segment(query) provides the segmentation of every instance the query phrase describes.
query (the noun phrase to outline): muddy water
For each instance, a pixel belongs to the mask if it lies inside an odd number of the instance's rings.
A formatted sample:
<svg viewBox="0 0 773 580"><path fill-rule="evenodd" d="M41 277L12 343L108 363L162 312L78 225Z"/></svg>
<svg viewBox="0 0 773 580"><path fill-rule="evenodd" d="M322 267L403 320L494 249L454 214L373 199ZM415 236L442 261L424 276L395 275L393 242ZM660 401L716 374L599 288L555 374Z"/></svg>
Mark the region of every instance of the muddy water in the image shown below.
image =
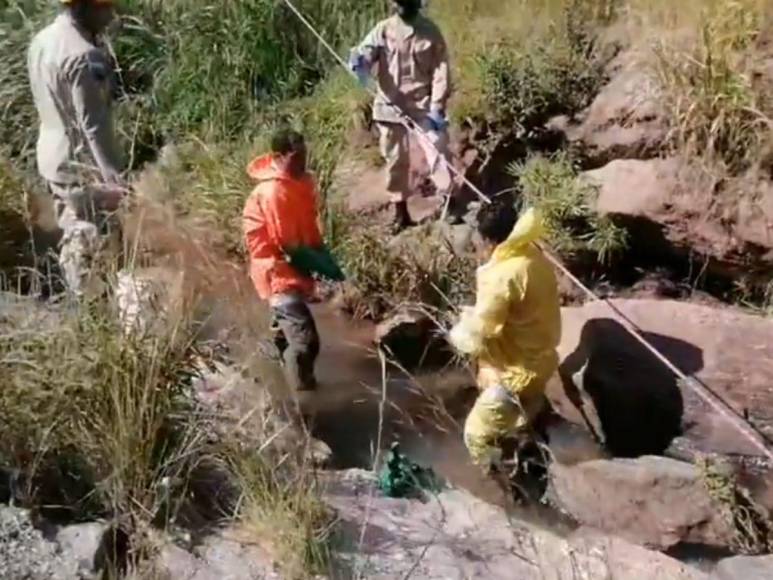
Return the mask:
<svg viewBox="0 0 773 580"><path fill-rule="evenodd" d="M373 326L366 323L355 323L321 306L314 311L323 347L316 367L320 389L302 402L304 412L310 419L314 435L327 443L333 449L336 468L362 467L371 468L378 459L377 449L385 450L397 440L405 453L420 464L430 466L451 486L463 488L485 501L505 508L514 516L562 533L570 532L573 526L553 510L543 505L515 506L499 485L470 463L462 439L463 419L476 394L472 375L464 369L454 368L411 376L393 368L384 368L372 344ZM556 445L555 454L568 462L602 456L595 443L574 432L565 432L560 428L550 433Z"/></svg>

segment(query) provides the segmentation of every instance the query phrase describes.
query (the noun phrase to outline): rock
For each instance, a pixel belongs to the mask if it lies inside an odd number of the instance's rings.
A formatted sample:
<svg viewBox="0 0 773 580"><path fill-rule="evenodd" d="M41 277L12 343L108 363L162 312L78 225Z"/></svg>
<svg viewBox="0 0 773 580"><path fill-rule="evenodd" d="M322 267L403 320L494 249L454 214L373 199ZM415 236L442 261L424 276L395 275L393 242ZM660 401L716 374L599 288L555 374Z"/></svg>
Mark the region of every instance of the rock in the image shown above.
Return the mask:
<svg viewBox="0 0 773 580"><path fill-rule="evenodd" d="M425 580L435 579L502 578L561 580L567 578L618 578L622 580L653 578L688 580L705 580L705 575L663 554L652 552L622 540L591 534L565 539L543 529L508 517L503 510L481 501L463 490L445 490L426 501L389 499L375 491L373 474L356 470L329 475L326 500L339 514L345 542L340 556L355 576L382 579L408 577Z"/></svg>
<svg viewBox="0 0 773 580"><path fill-rule="evenodd" d="M0 512L0 578L19 580L72 580L78 577L78 562L66 553L59 554L56 544L45 539L39 530L34 527L29 512L25 510L1 507Z"/></svg>
<svg viewBox="0 0 773 580"><path fill-rule="evenodd" d="M162 268L138 269L119 271L115 294L117 302L119 319L124 333L143 337L161 332L173 324L171 318L173 313L182 316L183 274Z"/></svg>
<svg viewBox="0 0 773 580"><path fill-rule="evenodd" d="M561 381L552 381L548 390L555 409L566 418L577 423L590 423L605 439L608 447L616 455L633 457L645 454L661 454L678 435L690 442L695 452L758 456L762 454L728 420L714 411L696 395L694 390L678 384L675 376L639 343L615 320L606 303L594 302L581 306L562 309L563 330L559 353L562 362L559 371ZM769 439L773 434L773 321L727 308L716 308L666 300L612 300L610 304L642 330L646 338L688 376L696 377L726 401L738 413L745 416ZM584 421L581 410L589 420Z"/></svg>
<svg viewBox="0 0 773 580"><path fill-rule="evenodd" d="M598 167L616 159L646 159L656 156L666 141L668 129L661 103L660 89L652 75L638 64L632 54L621 55L613 64L610 82L602 88L590 106L578 116L576 121L556 119L548 125L563 132L571 145L578 149L589 164Z"/></svg>
<svg viewBox="0 0 773 580"><path fill-rule="evenodd" d="M591 461L569 466L554 461L550 468L550 483L555 500L559 507L580 523L635 543L658 549L666 549L681 542L723 547L731 546L733 539L733 530L727 525L722 508L713 502L706 489L698 469L692 465L661 457L643 457L638 459L623 459Z"/></svg>
<svg viewBox="0 0 773 580"><path fill-rule="evenodd" d="M108 530L108 525L101 522L92 522L67 526L60 529L56 535L56 540L62 552L75 559L80 570L89 573L96 573L96 560L97 554L103 542L105 534Z"/></svg>
<svg viewBox="0 0 773 580"><path fill-rule="evenodd" d="M376 327L374 341L386 354L408 370L412 370L420 366L424 367L442 364L447 361L450 355L450 350L448 344L439 332L436 324L426 311L419 308L406 306L397 310Z"/></svg>
<svg viewBox="0 0 773 580"><path fill-rule="evenodd" d="M770 580L773 576L773 555L755 557L741 556L723 559L718 564L712 576L712 580Z"/></svg>
<svg viewBox="0 0 773 580"><path fill-rule="evenodd" d="M165 544L159 551L154 563L160 577L172 580L277 580L282 577L275 571L270 556L257 547L225 538L227 530L208 537L192 553L174 544Z"/></svg>
<svg viewBox="0 0 773 580"><path fill-rule="evenodd" d="M751 180L743 183L743 192L728 192L725 200L716 200L715 186L697 171L677 159L655 159L647 161L618 159L599 169L583 173L584 178L597 188L596 211L603 216L607 216L630 232L630 250L663 261L664 256L684 260L696 255L705 258L707 271L726 276L770 272L773 267L773 184Z"/></svg>

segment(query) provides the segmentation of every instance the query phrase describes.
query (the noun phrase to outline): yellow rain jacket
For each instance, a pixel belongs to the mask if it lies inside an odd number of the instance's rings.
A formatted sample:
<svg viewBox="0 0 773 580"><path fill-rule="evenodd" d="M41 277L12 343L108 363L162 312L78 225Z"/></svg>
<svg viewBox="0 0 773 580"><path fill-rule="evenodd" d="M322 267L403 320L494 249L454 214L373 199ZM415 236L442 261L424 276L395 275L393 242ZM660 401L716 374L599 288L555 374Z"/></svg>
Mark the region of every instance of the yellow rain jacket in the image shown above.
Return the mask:
<svg viewBox="0 0 773 580"><path fill-rule="evenodd" d="M518 221L508 239L496 248L490 260L477 270L477 290L475 307L464 307L460 320L450 333L451 343L461 352L476 357L479 366L478 383L482 391L465 423L465 442L474 461L485 464L496 460L501 439L524 430L543 408L545 385L558 366L557 348L561 331L560 306L556 278L551 265L534 243L543 233L542 221L538 212L530 208Z"/></svg>

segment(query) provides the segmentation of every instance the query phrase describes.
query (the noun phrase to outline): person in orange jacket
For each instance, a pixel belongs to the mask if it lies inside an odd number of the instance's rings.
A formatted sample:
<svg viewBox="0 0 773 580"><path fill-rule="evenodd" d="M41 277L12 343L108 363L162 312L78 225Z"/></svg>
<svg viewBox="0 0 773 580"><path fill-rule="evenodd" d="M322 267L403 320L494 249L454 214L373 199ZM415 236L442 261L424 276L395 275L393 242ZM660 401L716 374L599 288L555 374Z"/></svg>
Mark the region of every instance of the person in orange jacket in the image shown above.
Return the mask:
<svg viewBox="0 0 773 580"><path fill-rule="evenodd" d="M243 228L250 261L250 274L260 298L268 302L272 312L272 330L283 361L288 382L295 390L315 390L314 364L319 353L319 337L308 302L315 292L315 280L292 265L286 255L296 247L323 248L323 241L318 221L316 184L307 171L307 151L303 135L291 130L281 129L272 136L271 153L257 158L247 168L248 175L256 181L256 186L246 202L243 214Z"/></svg>

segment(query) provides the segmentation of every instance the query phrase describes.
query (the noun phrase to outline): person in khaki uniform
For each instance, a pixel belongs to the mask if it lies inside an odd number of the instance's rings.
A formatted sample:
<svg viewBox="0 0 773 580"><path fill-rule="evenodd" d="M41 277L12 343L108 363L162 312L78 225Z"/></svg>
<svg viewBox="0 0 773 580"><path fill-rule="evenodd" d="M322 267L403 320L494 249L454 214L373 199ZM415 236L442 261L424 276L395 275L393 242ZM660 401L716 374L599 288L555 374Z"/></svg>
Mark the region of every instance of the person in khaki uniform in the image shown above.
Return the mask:
<svg viewBox="0 0 773 580"><path fill-rule="evenodd" d="M413 224L407 208L407 200L412 193L410 181L410 134L403 123L404 115L427 133L427 138L417 138L417 142L426 157L432 177L439 194L453 201L454 180L446 162L449 158L446 110L451 91L447 45L441 32L432 21L420 13L421 0L393 0L395 15L377 24L358 47L352 50L350 67L364 83L372 70L377 74L378 95L374 104L373 117L379 128L381 153L386 161L387 188L395 209L395 229L399 231ZM453 219L459 220L455 202L449 214Z"/></svg>
<svg viewBox="0 0 773 580"><path fill-rule="evenodd" d="M107 234L117 229L112 218L122 196L121 161L116 147L111 110L113 74L110 58L100 45L98 38L113 18L113 0L60 0L63 9L54 22L38 33L32 41L28 55L28 69L31 87L40 120L37 154L38 170L53 197L59 227L63 231L59 259L68 289L76 296L82 296L89 282L90 264L102 247Z"/></svg>

